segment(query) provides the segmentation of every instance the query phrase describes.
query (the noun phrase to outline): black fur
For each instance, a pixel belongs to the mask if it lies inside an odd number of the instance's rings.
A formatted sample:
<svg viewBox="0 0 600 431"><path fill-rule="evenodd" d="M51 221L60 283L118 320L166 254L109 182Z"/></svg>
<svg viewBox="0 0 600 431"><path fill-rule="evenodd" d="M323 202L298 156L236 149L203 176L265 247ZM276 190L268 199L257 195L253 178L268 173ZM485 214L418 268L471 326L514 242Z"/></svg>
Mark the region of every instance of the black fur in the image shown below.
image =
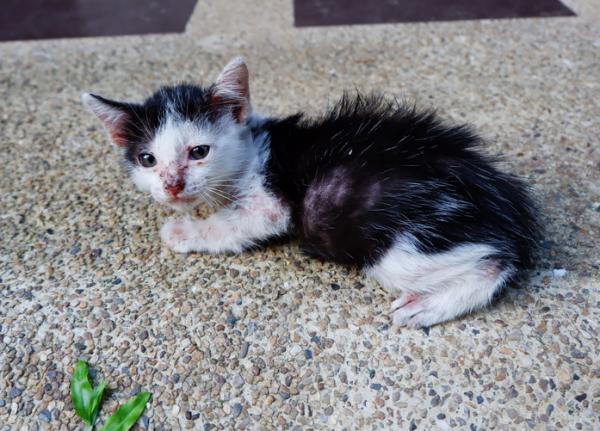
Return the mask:
<svg viewBox="0 0 600 431"><path fill-rule="evenodd" d="M281 119L270 119L253 131L256 135L266 130L270 137L270 155L265 168L269 187L290 204L296 233L304 250L311 255L322 259L363 266L375 263L400 234L411 238L422 252L442 252L460 244L482 243L494 246L499 252L494 258L502 265L519 267L529 261L538 231L535 209L525 184L515 176L497 170L494 160L480 152L481 140L467 126L445 126L433 112L422 112L379 96L351 97L345 95L323 118L309 119L300 114Z"/></svg>

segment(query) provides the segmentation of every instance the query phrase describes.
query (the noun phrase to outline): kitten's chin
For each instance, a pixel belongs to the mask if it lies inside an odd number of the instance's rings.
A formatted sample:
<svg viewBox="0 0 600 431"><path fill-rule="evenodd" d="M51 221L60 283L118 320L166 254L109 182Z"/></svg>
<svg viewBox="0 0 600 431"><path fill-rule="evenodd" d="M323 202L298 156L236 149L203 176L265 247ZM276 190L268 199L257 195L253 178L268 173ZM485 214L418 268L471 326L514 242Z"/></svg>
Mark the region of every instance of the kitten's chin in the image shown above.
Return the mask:
<svg viewBox="0 0 600 431"><path fill-rule="evenodd" d="M164 204L175 210L183 212L187 212L193 210L200 203L199 199L195 198L174 198L161 202Z"/></svg>

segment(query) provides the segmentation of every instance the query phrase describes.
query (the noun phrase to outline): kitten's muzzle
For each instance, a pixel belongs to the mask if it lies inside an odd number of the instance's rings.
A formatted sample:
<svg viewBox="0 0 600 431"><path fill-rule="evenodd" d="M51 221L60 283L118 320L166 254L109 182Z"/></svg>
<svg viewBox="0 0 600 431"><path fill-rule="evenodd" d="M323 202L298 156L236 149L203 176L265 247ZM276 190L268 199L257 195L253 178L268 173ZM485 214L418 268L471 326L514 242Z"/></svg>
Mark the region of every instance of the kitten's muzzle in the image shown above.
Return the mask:
<svg viewBox="0 0 600 431"><path fill-rule="evenodd" d="M164 188L167 194L173 197L177 197L184 189L185 187L185 183L183 179L173 182L165 183Z"/></svg>

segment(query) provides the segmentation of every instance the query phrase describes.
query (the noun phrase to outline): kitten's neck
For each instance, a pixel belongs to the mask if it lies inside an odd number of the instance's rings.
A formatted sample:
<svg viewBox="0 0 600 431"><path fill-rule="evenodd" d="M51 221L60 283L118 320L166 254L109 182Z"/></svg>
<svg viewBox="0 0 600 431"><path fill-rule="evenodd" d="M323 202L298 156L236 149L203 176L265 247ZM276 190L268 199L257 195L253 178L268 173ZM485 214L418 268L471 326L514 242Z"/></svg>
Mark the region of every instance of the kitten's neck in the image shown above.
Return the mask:
<svg viewBox="0 0 600 431"><path fill-rule="evenodd" d="M269 156L269 136L268 131L263 127L267 119L258 115L252 114L247 120L247 127L248 135L246 143L248 157L245 161L240 175L235 183L236 195L240 198L255 191L256 187L262 186L264 178L264 168Z"/></svg>

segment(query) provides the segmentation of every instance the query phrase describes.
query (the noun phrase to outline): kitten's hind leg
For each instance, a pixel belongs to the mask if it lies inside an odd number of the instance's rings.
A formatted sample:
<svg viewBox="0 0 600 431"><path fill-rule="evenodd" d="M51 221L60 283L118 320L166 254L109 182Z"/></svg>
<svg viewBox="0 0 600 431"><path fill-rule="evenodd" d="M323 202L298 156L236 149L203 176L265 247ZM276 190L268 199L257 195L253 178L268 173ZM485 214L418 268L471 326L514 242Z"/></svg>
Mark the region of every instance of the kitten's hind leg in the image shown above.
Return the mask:
<svg viewBox="0 0 600 431"><path fill-rule="evenodd" d="M397 325L405 325L411 327L428 327L442 322L447 321L487 306L492 300L496 292L500 290L506 279L506 274L499 274L491 277L482 271L471 274L465 274L465 276L453 281L449 280L447 285L442 285L434 292L417 295L413 293L405 294L400 297L408 296L412 299L403 303L393 302L391 311L393 323Z"/></svg>
<svg viewBox="0 0 600 431"><path fill-rule="evenodd" d="M423 254L407 248L397 248L391 251L376 265L367 272L389 290L402 293L398 299L392 303L391 312L393 324L414 327L428 327L460 316L487 306L514 272L514 268L501 262L493 257L495 249L489 246L473 244L460 246L446 252L434 254Z"/></svg>

